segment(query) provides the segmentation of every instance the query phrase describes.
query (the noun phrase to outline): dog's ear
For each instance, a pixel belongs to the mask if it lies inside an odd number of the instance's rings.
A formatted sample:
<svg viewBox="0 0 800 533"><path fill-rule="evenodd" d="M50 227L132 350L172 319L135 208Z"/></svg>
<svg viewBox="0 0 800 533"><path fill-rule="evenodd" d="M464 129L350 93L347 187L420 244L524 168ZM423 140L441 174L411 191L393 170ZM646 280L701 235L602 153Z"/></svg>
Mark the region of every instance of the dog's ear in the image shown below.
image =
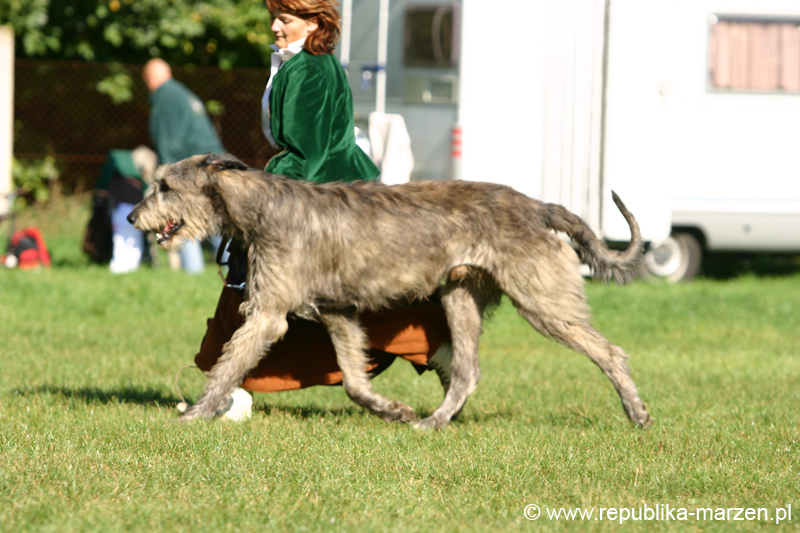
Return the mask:
<svg viewBox="0 0 800 533"><path fill-rule="evenodd" d="M216 172L224 170L248 170L248 166L232 155L228 154L207 154L203 166L208 172Z"/></svg>

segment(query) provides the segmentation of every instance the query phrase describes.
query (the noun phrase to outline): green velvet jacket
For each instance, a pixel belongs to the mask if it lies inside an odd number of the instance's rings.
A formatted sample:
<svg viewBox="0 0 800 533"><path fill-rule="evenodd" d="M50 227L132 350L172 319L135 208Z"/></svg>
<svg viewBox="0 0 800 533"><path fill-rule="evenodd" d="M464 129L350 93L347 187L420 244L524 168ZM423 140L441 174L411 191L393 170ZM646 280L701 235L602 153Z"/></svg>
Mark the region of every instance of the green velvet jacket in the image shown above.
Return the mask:
<svg viewBox="0 0 800 533"><path fill-rule="evenodd" d="M355 143L352 94L344 70L333 55L326 54L314 55L304 50L288 60L275 75L269 100L272 135L278 144L286 150L271 159L265 170L271 173L284 175L294 179L322 182L364 180L372 180L377 178L379 171L369 158Z"/></svg>

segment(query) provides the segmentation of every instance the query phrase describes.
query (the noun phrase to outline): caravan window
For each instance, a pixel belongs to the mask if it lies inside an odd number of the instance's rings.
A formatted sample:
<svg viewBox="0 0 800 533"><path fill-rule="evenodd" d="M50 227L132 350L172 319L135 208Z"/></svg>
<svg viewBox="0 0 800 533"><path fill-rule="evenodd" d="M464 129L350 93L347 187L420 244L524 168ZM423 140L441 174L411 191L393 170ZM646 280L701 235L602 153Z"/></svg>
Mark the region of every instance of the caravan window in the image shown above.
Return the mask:
<svg viewBox="0 0 800 533"><path fill-rule="evenodd" d="M452 3L443 5L410 5L406 8L404 26L404 62L405 66L424 67L455 67L458 59L458 5Z"/></svg>
<svg viewBox="0 0 800 533"><path fill-rule="evenodd" d="M710 17L709 70L709 80L711 88L723 90L745 90L775 92L800 92L800 20L775 20L735 18L714 15Z"/></svg>

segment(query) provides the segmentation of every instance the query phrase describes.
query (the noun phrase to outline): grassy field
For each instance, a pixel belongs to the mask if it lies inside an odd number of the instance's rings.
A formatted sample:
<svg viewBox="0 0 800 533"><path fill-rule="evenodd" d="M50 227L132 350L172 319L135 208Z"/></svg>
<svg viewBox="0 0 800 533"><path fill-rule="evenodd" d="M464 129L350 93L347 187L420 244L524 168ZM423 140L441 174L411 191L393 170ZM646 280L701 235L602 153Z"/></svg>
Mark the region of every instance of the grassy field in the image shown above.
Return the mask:
<svg viewBox="0 0 800 533"><path fill-rule="evenodd" d="M78 250L87 211L75 202L57 202L46 211L33 211L17 224L36 223L44 232L54 256L54 268L40 272L0 271L0 531L519 531L576 529L607 530L797 530L800 523L800 275L703 279L682 286L656 286L638 282L625 288L587 284L596 327L631 355L631 372L656 422L648 431L635 428L627 421L611 384L587 359L542 338L525 324L506 301L491 318L482 339L483 380L461 415L442 432L422 433L405 426L387 424L352 404L339 386L255 397L257 412L245 423L210 422L177 427L166 423L177 416L173 376L178 367L192 362L221 286L214 272L197 277L149 267L122 277L88 264ZM378 390L428 415L440 401L441 391L433 372L418 377L409 364L398 362L374 382ZM697 508L743 508L720 520L696 519ZM562 508L592 510L591 519L557 520L548 514ZM181 385L194 398L204 382L197 371L183 371ZM523 513L530 504L539 506L540 518L531 522ZM744 520L747 508L765 509L758 520ZM681 522L678 508L694 514Z"/></svg>

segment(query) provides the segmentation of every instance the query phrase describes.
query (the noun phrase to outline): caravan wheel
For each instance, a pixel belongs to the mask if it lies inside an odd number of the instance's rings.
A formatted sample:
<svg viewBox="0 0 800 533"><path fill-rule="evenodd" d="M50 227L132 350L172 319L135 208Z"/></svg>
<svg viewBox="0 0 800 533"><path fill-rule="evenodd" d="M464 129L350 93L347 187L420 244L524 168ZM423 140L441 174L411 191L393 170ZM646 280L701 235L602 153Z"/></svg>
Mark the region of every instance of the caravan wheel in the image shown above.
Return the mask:
<svg viewBox="0 0 800 533"><path fill-rule="evenodd" d="M645 256L643 277L650 280L662 280L670 283L674 283L692 280L699 272L702 260L702 248L695 236L690 233L682 232L675 232L666 240L652 243Z"/></svg>

